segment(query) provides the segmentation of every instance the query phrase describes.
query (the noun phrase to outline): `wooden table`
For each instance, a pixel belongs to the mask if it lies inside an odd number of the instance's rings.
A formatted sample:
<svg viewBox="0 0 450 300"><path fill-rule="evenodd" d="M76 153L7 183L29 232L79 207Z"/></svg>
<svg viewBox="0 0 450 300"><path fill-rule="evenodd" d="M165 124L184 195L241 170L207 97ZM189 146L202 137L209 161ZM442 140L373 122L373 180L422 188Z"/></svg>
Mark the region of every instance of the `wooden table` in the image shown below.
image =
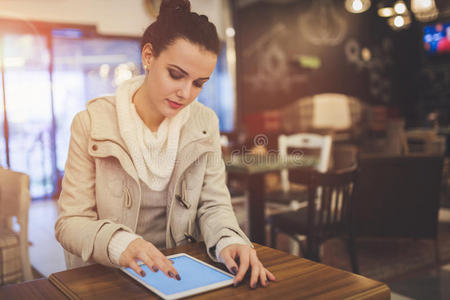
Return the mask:
<svg viewBox="0 0 450 300"><path fill-rule="evenodd" d="M385 284L357 275L304 259L270 248L255 244L258 255L265 266L276 275L277 281L272 283L266 288L249 289L249 279L245 278L243 283L236 288L231 286L192 297L198 299L320 299L390 299L390 290ZM158 299L157 296L119 270L108 268L97 264L52 274L48 279L70 299ZM184 252L204 261L212 263L208 257L203 243L196 243L162 251L167 255Z"/></svg>
<svg viewBox="0 0 450 300"><path fill-rule="evenodd" d="M283 169L304 168L311 168L316 166L319 158L310 156L289 156L284 160L277 155L234 155L236 156L225 157L225 163L227 172L235 176L243 177L243 180L247 182L248 194L248 206L250 239L257 243L265 245L265 208L264 195L265 191L264 176L270 172L278 172Z"/></svg>
<svg viewBox="0 0 450 300"><path fill-rule="evenodd" d="M11 285L7 285L0 288L0 299L11 300L17 299L20 300L52 300L67 299L67 297L47 279L39 279L35 280L17 284Z"/></svg>

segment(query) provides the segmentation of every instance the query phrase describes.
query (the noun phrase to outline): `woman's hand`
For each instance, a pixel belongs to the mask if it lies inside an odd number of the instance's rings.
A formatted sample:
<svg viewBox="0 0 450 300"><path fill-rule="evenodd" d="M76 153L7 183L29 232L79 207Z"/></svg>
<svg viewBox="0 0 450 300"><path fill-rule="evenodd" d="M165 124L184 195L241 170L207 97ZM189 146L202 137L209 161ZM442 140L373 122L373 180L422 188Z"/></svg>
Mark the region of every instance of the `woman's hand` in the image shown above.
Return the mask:
<svg viewBox="0 0 450 300"><path fill-rule="evenodd" d="M254 249L247 245L235 244L231 244L223 249L220 253L220 259L226 266L230 272L236 275L233 283L235 287L242 281L250 265L251 267L250 288L256 288L258 281L264 288L268 285L269 281L273 281L276 279L274 275L264 267L258 258ZM239 262L239 267L236 263Z"/></svg>
<svg viewBox="0 0 450 300"><path fill-rule="evenodd" d="M151 243L142 239L143 238L138 238L131 242L126 249L121 255L119 259L119 264L125 267L129 267L139 274L143 277L145 276L145 273L135 260L140 260L148 266L151 271L156 272L160 270L169 277L179 280L181 279L178 273L174 267L172 261L167 258Z"/></svg>

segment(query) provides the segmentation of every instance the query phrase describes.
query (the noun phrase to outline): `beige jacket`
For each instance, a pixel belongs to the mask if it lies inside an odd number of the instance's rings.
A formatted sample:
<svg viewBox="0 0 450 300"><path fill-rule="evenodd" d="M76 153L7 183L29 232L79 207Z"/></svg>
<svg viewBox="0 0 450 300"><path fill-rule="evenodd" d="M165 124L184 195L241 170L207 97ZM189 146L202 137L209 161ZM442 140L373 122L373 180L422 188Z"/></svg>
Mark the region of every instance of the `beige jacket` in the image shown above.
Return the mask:
<svg viewBox="0 0 450 300"><path fill-rule="evenodd" d="M115 105L115 97L104 97L91 100L87 105L87 110L78 113L74 118L71 129L71 139L59 203L59 216L55 225L56 238L66 251L66 260L68 268L77 267L91 262L95 262L114 267L109 258L107 248L112 235L118 230L122 229L131 232L136 230L141 198L141 191L138 175L119 131ZM225 169L221 154L219 135L218 119L212 110L197 102L193 102L189 119L181 130L177 160L168 187L166 242L167 248L184 244L193 239L204 240L211 258L215 260L214 247L223 236L240 236L251 245L248 239L239 227L231 206L230 198L225 179Z"/></svg>

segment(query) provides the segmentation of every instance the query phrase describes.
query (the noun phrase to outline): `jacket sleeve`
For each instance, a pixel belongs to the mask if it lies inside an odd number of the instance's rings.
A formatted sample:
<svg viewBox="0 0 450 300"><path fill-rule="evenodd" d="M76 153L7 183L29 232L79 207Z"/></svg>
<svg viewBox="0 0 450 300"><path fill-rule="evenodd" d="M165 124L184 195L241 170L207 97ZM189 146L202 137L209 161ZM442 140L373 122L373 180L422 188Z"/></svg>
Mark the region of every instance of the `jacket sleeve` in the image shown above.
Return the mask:
<svg viewBox="0 0 450 300"><path fill-rule="evenodd" d="M55 235L62 247L71 253L81 257L83 261L94 261L109 266L114 266L108 256L108 244L113 234L121 229L132 233L131 229L123 225L114 223L110 220L106 219L99 220L96 207L95 184L96 181L95 164L94 158L88 153L88 147L90 127L90 118L88 112L84 111L76 115L72 123L71 130L71 136L67 161L65 167L65 172L62 184L62 191L58 203L58 207L59 215L55 225Z"/></svg>
<svg viewBox="0 0 450 300"><path fill-rule="evenodd" d="M214 123L212 135L213 137L214 151L207 154L207 163L202 190L200 196L200 201L197 213L200 229L210 256L214 261L217 261L215 249L219 240L225 237L241 237L249 246L254 247L239 226L231 204L230 194L226 184L226 176L225 165L222 156L220 141L220 136L218 120L214 113Z"/></svg>

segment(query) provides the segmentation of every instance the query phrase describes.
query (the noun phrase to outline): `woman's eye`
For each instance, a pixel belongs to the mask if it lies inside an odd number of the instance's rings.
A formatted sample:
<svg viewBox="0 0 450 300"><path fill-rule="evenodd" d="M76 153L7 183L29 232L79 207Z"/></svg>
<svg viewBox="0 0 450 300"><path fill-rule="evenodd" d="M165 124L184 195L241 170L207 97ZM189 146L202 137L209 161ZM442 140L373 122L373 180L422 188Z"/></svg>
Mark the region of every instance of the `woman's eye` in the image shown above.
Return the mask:
<svg viewBox="0 0 450 300"><path fill-rule="evenodd" d="M172 78L175 79L180 79L184 76L181 73L175 70L169 69L169 73Z"/></svg>
<svg viewBox="0 0 450 300"><path fill-rule="evenodd" d="M193 85L198 88L202 88L202 87L204 83L205 82L199 82L195 81L194 80Z"/></svg>

